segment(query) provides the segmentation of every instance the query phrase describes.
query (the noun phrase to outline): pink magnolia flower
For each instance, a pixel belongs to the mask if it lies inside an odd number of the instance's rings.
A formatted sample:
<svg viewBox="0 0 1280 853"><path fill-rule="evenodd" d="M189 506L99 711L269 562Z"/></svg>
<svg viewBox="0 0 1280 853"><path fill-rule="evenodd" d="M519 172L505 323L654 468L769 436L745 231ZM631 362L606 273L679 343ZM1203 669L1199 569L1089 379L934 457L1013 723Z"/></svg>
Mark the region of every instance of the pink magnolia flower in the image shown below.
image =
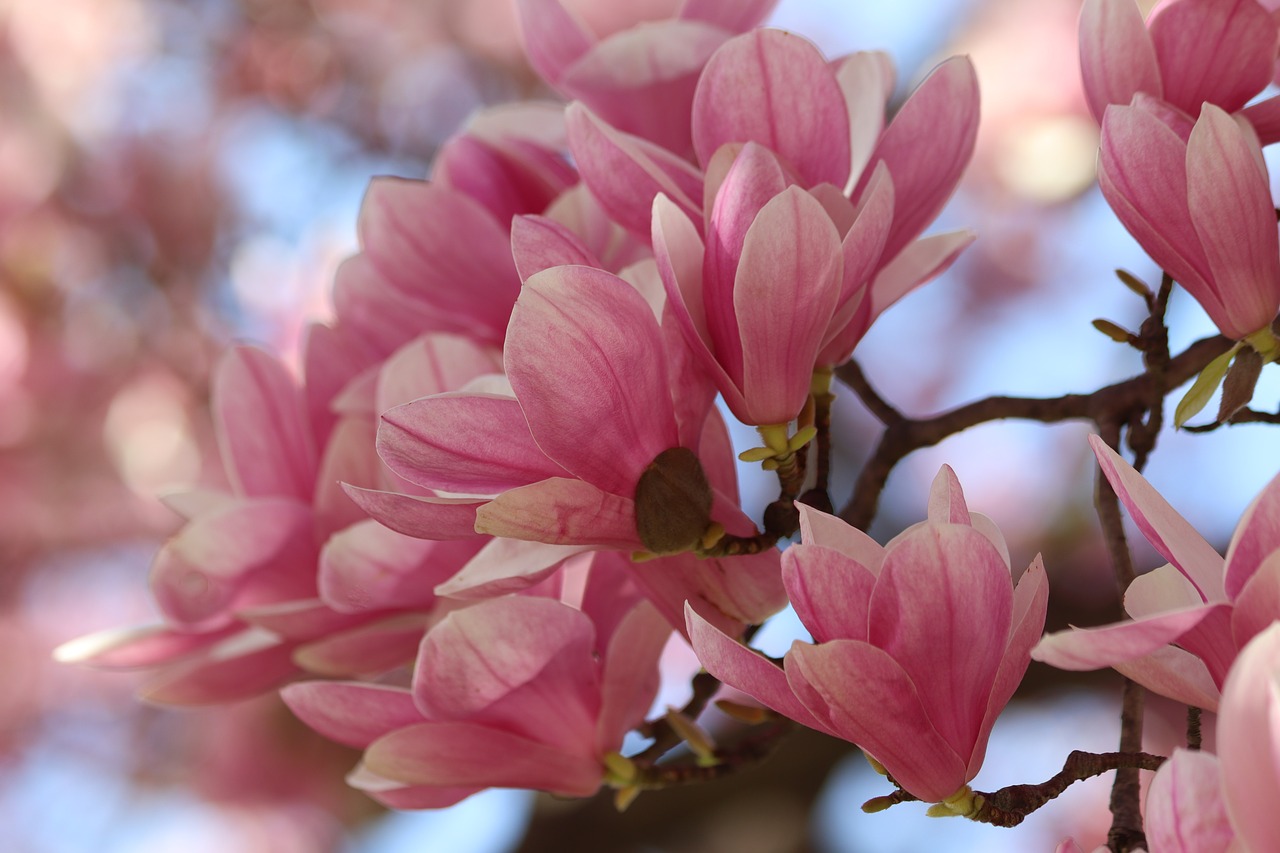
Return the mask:
<svg viewBox="0 0 1280 853"><path fill-rule="evenodd" d="M1145 826L1151 853L1259 853L1273 849L1280 832L1276 803L1280 800L1280 622L1276 622L1252 639L1242 650L1226 680L1216 724L1218 754L1178 749L1155 775L1147 794Z"/></svg>
<svg viewBox="0 0 1280 853"><path fill-rule="evenodd" d="M1081 66L1086 98L1096 120L1102 121L1108 105L1129 105L1137 93L1160 100L1162 110L1177 115L1177 124L1189 127L1205 101L1229 113L1239 112L1253 123L1265 145L1280 139L1280 102L1273 98L1245 109L1245 104L1267 86L1274 74L1277 49L1277 22L1270 12L1254 0L1177 0L1160 4L1145 26L1135 0L1086 0L1080 18Z"/></svg>
<svg viewBox="0 0 1280 853"><path fill-rule="evenodd" d="M1148 254L1197 300L1226 337L1249 341L1264 355L1275 350L1269 327L1280 309L1280 249L1268 176L1256 136L1251 129L1212 104L1206 104L1186 142L1158 117L1150 100L1140 100L1132 106L1109 108L1104 119L1099 172L1100 188L1119 218Z"/></svg>
<svg viewBox="0 0 1280 853"><path fill-rule="evenodd" d="M1125 593L1125 607L1132 620L1098 628L1072 629L1046 636L1035 649L1032 657L1063 669L1088 670L1109 666L1154 691L1187 704L1212 710L1219 706L1220 690L1241 647L1280 616L1280 475L1269 483L1244 512L1224 559L1130 466L1095 435L1089 439L1104 474L1146 538L1171 563L1137 578Z"/></svg>
<svg viewBox="0 0 1280 853"><path fill-rule="evenodd" d="M758 25L776 5L777 0L651 0L644 2L574 2L570 0L519 0L519 9L526 51L531 65L547 82L570 98L582 101L616 127L651 140L681 155L690 149L690 110L699 73L715 50L729 38Z"/></svg>
<svg viewBox="0 0 1280 853"><path fill-rule="evenodd" d="M987 518L969 512L954 473L945 466L933 483L927 520L908 529L882 548L861 532L811 508L801 506L803 543L784 552L783 570L789 598L816 644L794 643L781 668L714 629L694 613L689 613L689 630L695 650L708 671L780 713L810 727L859 744L904 789L928 803L962 799L981 766L992 725L1020 682L1046 614L1048 585L1038 556L1014 588L1003 537Z"/></svg>
<svg viewBox="0 0 1280 853"><path fill-rule="evenodd" d="M281 691L286 702L307 724L336 741L366 749L362 763L349 781L392 808L434 808L450 805L486 787L534 788L568 796L590 796L600 787L607 773L606 756L620 751L624 734L642 721L658 688L657 660L672 630L647 603L624 600L603 601L590 615L558 601L537 597L513 596L481 602L448 615L423 638L410 688L355 682L311 682L292 685Z"/></svg>

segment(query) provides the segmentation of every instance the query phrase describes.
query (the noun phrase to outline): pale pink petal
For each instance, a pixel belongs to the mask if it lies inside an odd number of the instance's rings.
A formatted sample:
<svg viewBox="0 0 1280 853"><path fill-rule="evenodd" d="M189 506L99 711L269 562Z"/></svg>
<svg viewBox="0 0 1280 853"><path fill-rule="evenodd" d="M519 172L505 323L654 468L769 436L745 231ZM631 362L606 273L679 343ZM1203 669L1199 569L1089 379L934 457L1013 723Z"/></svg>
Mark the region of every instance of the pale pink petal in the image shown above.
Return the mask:
<svg viewBox="0 0 1280 853"><path fill-rule="evenodd" d="M393 471L410 481L429 488L458 493L481 495L492 494L567 473L536 444L519 403L508 398L456 393L425 398L390 409L382 415L377 442L379 455Z"/></svg>
<svg viewBox="0 0 1280 853"><path fill-rule="evenodd" d="M986 709L973 751L968 760L968 773L970 777L976 776L984 761L987 744L994 723L1019 686L1031 659L1031 651L1043 633L1049 591L1047 578L1040 556L1036 556L1022 576L1014 592L1011 630L1007 647L992 685Z"/></svg>
<svg viewBox="0 0 1280 853"><path fill-rule="evenodd" d="M365 765L376 774L411 785L442 787L502 787L538 789L569 796L589 796L598 790L605 769L598 758L574 754L498 729L466 723L424 723L395 731L374 742L365 753Z"/></svg>
<svg viewBox="0 0 1280 853"><path fill-rule="evenodd" d="M1186 147L1182 139L1151 111L1140 106L1113 106L1104 115L1099 167L1099 183L1104 196L1125 227L1159 266L1203 302L1199 294L1210 294L1209 269L1187 206Z"/></svg>
<svg viewBox="0 0 1280 853"><path fill-rule="evenodd" d="M366 614L348 614L335 611L317 597L249 607L239 610L237 616L249 625L256 626L277 635L281 640L297 641L347 629L370 621Z"/></svg>
<svg viewBox="0 0 1280 853"><path fill-rule="evenodd" d="M1261 565L1280 549L1280 475L1271 480L1251 502L1242 515L1227 551L1224 586L1227 596L1234 600Z"/></svg>
<svg viewBox="0 0 1280 853"><path fill-rule="evenodd" d="M600 204L614 221L635 233L647 235L650 229L653 199L660 194L668 196L689 218L701 222L702 175L684 160L658 146L610 127L580 104L574 103L566 111L571 148L584 182Z"/></svg>
<svg viewBox="0 0 1280 853"><path fill-rule="evenodd" d="M1268 178L1256 139L1248 128L1212 104L1206 104L1191 134L1186 153L1188 198L1191 219L1205 253L1211 273L1210 282L1222 309L1201 299L1203 306L1225 335L1237 340L1270 325L1280 307L1280 245Z"/></svg>
<svg viewBox="0 0 1280 853"><path fill-rule="evenodd" d="M870 288L871 304L869 323L909 292L944 273L958 257L961 252L976 239L976 234L969 229L933 235L911 242L877 272ZM887 250L881 257L888 257Z"/></svg>
<svg viewBox="0 0 1280 853"><path fill-rule="evenodd" d="M934 220L953 193L972 155L978 124L979 99L976 75L968 57L953 57L940 64L909 97L887 127L869 161L873 167L880 160L887 164L895 189L894 221L884 249L885 258L893 258ZM852 196L859 197L871 174L865 171Z"/></svg>
<svg viewBox="0 0 1280 853"><path fill-rule="evenodd" d="M733 409L736 416L747 424L784 424L795 418L805 403L817 355L840 294L842 260L839 236L819 202L794 185L770 201L761 211L748 231L734 285L733 298L743 353L742 391L747 410ZM732 409L736 401L726 399Z"/></svg>
<svg viewBox="0 0 1280 853"><path fill-rule="evenodd" d="M817 510L804 504L796 504L800 514L800 530L803 543L807 545L817 545L833 549L849 557L875 575L879 575L884 556L884 548L865 533L853 527L837 517Z"/></svg>
<svg viewBox="0 0 1280 853"><path fill-rule="evenodd" d="M529 215L517 217L512 221L512 253L522 281L542 270L557 266L571 264L600 267L600 263L582 241L565 226L549 218Z"/></svg>
<svg viewBox="0 0 1280 853"><path fill-rule="evenodd" d="M1133 619L1142 619L1173 610L1203 605L1204 601L1198 590L1191 581L1171 564L1166 564L1152 571L1139 575L1124 592L1124 605L1126 613Z"/></svg>
<svg viewBox="0 0 1280 853"><path fill-rule="evenodd" d="M460 335L439 332L422 335L403 346L386 359L377 375L375 395L375 415L394 407L422 397L459 390L469 382L480 376L501 371L501 353L497 349Z"/></svg>
<svg viewBox="0 0 1280 853"><path fill-rule="evenodd" d="M1137 91L1161 98L1164 92L1155 51L1138 7L1134 0L1086 0L1082 8L1079 25L1080 63L1086 99L1096 121L1101 122L1108 104L1128 105Z"/></svg>
<svg viewBox="0 0 1280 853"><path fill-rule="evenodd" d="M409 810L447 808L484 789L476 787L466 788L404 785L371 772L362 763L346 776L346 782L352 787L363 792L372 799L391 809Z"/></svg>
<svg viewBox="0 0 1280 853"><path fill-rule="evenodd" d="M926 802L938 802L952 795L969 780L964 761L935 728L935 723L925 711L917 688L900 665L883 650L859 641L840 640L818 646L795 643L787 657L787 677L800 696L799 683L813 691L807 703L821 702L823 707L808 706L816 717L829 719L838 736L851 741L877 759L901 787Z"/></svg>
<svg viewBox="0 0 1280 853"><path fill-rule="evenodd" d="M948 465L943 465L933 480L929 496L927 517L930 522L936 524L958 524L971 526L970 514L964 498L963 491L953 469Z"/></svg>
<svg viewBox="0 0 1280 853"><path fill-rule="evenodd" d="M60 663L71 663L110 669L148 668L181 660L196 654L220 640L242 629L241 625L231 624L221 630L195 633L175 631L165 626L155 625L131 628L113 628L78 637L59 645L53 652L53 658Z"/></svg>
<svg viewBox="0 0 1280 853"><path fill-rule="evenodd" d="M640 473L657 455L678 444L674 411L666 381L666 364L661 333L645 300L629 284L602 270L573 266L548 269L527 280L508 330L505 358L508 375L538 446L550 457L578 477L614 494L632 497Z"/></svg>
<svg viewBox="0 0 1280 853"><path fill-rule="evenodd" d="M967 764L985 716L991 688L1004 657L1012 621L1013 586L1006 563L986 538L967 526L930 524L889 548L869 604L868 641L889 654L909 676L921 693L920 701L937 730Z"/></svg>
<svg viewBox="0 0 1280 853"><path fill-rule="evenodd" d="M1280 551L1271 554L1251 577L1237 596L1231 616L1231 631L1237 647L1241 648L1256 635L1264 630L1275 620L1280 617Z"/></svg>
<svg viewBox="0 0 1280 853"><path fill-rule="evenodd" d="M312 682L287 685L279 694L293 712L310 727L331 740L362 749L378 738L397 729L423 722L424 718L415 706L410 691L400 688L353 682Z"/></svg>
<svg viewBox="0 0 1280 853"><path fill-rule="evenodd" d="M305 416L305 406L301 390L280 362L266 352L248 347L236 347L227 352L217 367L213 381L212 406L222 455L233 486L240 494L251 497L280 496L310 502L315 480L316 450Z"/></svg>
<svg viewBox="0 0 1280 853"><path fill-rule="evenodd" d="M836 79L844 97L849 118L851 165L849 191L857 183L868 163L885 125L886 110L894 85L894 70L889 55L879 51L858 51L841 60L836 69Z"/></svg>
<svg viewBox="0 0 1280 853"><path fill-rule="evenodd" d="M1256 636L1241 652L1224 686L1217 724L1217 749L1221 765L1223 790L1232 824L1248 849L1259 851L1271 849L1280 835L1280 812L1275 805L1280 802L1280 623Z"/></svg>
<svg viewBox="0 0 1280 853"><path fill-rule="evenodd" d="M1178 702L1213 712L1217 710L1219 701L1219 691L1206 666L1199 658L1184 650L1173 646L1162 646L1150 654L1132 660L1115 663L1111 667L1124 676L1154 692Z"/></svg>
<svg viewBox="0 0 1280 853"><path fill-rule="evenodd" d="M688 606L686 613L688 632L693 647L704 667L719 680L751 696L776 712L816 730L837 736L831 726L811 713L796 697L782 668L770 662L759 653L731 639L713 626Z"/></svg>
<svg viewBox="0 0 1280 853"><path fill-rule="evenodd" d="M344 483L364 488L377 488L385 484L389 475L376 451L376 420L367 416L345 416L336 424L324 449L317 480L313 503L319 531L322 536L367 518L367 513L351 499L343 487Z"/></svg>
<svg viewBox="0 0 1280 853"><path fill-rule="evenodd" d="M627 614L614 632L603 658L602 679L602 703L598 719L596 748L601 754L621 749L624 735L631 729L641 723L653 702L660 684L658 661L672 633L671 626L649 603L642 603Z"/></svg>
<svg viewBox="0 0 1280 853"><path fill-rule="evenodd" d="M371 520L366 520L337 533L328 540L322 549L318 575L319 592L325 602L339 612L358 613L380 609L428 609L436 602L434 588L450 577L478 552L483 543L480 539L433 541L406 536Z"/></svg>
<svg viewBox="0 0 1280 853"><path fill-rule="evenodd" d="M1194 115L1203 101L1210 101L1230 113L1238 110L1271 81L1276 55L1276 27L1267 11L1252 0L1192 0L1168 4L1153 16L1149 24L1150 35L1163 79L1164 99Z"/></svg>
<svg viewBox="0 0 1280 853"><path fill-rule="evenodd" d="M1089 440L1102 471L1125 506L1137 527L1158 552L1181 570L1197 587L1206 602L1227 601L1223 587L1223 559L1186 520L1180 516L1150 484L1097 435L1090 435Z"/></svg>
<svg viewBox="0 0 1280 853"><path fill-rule="evenodd" d="M492 540L454 577L437 587L437 595L469 599L487 598L525 589L546 578L571 556L590 550L589 546L552 545L509 539L497 538Z"/></svg>
<svg viewBox="0 0 1280 853"><path fill-rule="evenodd" d="M1176 642L1219 606L1201 605L1139 620L1127 621L1102 627L1082 629L1075 628L1046 635L1032 652L1032 658L1062 669L1079 671L1097 669L1145 656L1168 644Z"/></svg>
<svg viewBox="0 0 1280 853"><path fill-rule="evenodd" d="M685 0L679 12L679 17L683 19L704 21L732 33L744 32L763 23L777 4L778 0Z"/></svg>
<svg viewBox="0 0 1280 853"><path fill-rule="evenodd" d="M876 577L871 571L840 552L817 545L802 544L789 547L782 556L782 575L789 599L801 621L818 643L836 639L867 640L868 608Z"/></svg>
<svg viewBox="0 0 1280 853"><path fill-rule="evenodd" d="M546 211L546 216L564 225L581 240L586 247L600 262L597 266L612 271L616 271L649 257L648 232L644 232L644 239L614 223L585 185L580 183L561 195Z"/></svg>
<svg viewBox="0 0 1280 853"><path fill-rule="evenodd" d="M564 70L589 50L597 39L580 19L556 0L517 0L516 6L519 14L525 52L530 64L544 80L554 85Z"/></svg>
<svg viewBox="0 0 1280 853"><path fill-rule="evenodd" d="M634 501L603 490L583 480L553 478L507 491L478 509L476 515L476 531L483 534L555 545L583 546L639 550L643 548L636 526L636 510Z"/></svg>
<svg viewBox="0 0 1280 853"><path fill-rule="evenodd" d="M474 528L476 511L486 500L481 499L417 496L378 490L364 489L344 484L344 489L354 502L374 518L397 532L423 539L457 539L470 538L476 535Z"/></svg>
<svg viewBox="0 0 1280 853"><path fill-rule="evenodd" d="M373 678L398 669L411 667L423 637L429 627L443 615L440 605L429 614L415 613L401 614L348 630L335 633L299 646L294 652L293 659L296 664L311 673L330 678Z"/></svg>
<svg viewBox="0 0 1280 853"><path fill-rule="evenodd" d="M1145 816L1145 830L1152 853L1225 853L1235 836L1224 806L1218 757L1208 753L1178 748L1154 776L1147 793Z"/></svg>
<svg viewBox="0 0 1280 853"><path fill-rule="evenodd" d="M139 689L139 697L145 701L162 704L183 705L223 704L253 697L267 692L279 686L299 671L291 659L292 644L281 644L274 635L259 629L250 629L220 642L200 658L165 670Z"/></svg>

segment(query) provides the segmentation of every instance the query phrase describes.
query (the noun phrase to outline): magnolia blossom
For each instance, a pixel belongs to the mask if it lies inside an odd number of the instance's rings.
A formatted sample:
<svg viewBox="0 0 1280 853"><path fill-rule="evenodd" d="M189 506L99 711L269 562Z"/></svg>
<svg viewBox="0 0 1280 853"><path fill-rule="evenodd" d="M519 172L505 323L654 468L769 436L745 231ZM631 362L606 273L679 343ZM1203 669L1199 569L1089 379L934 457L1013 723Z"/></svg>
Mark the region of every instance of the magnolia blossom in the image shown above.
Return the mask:
<svg viewBox="0 0 1280 853"><path fill-rule="evenodd" d="M1101 189L1120 220L1153 259L1199 302L1225 336L1248 341L1265 356L1274 353L1276 344L1269 327L1280 309L1280 250L1269 180L1256 135L1247 125L1207 102L1186 140L1163 121L1150 100L1139 98L1133 106L1109 108L1104 119L1099 175Z"/></svg>
<svg viewBox="0 0 1280 853"><path fill-rule="evenodd" d="M1280 834L1280 817L1275 804L1280 801L1280 622L1276 622L1245 645L1227 677L1216 723L1218 754L1178 749L1156 774L1147 793L1145 827L1151 853L1262 853L1273 849Z"/></svg>
<svg viewBox="0 0 1280 853"><path fill-rule="evenodd" d="M784 579L791 602L816 643L795 642L779 667L711 627L695 613L689 613L689 630L695 650L709 672L780 713L810 727L858 744L905 790L926 802L950 802L963 810L969 783L981 768L992 725L1021 680L1045 618L1048 588L1038 556L1014 588L1004 539L991 521L968 510L955 474L945 465L933 483L927 520L906 530L884 547L834 517L801 505L803 544L790 547L783 556Z"/></svg>
<svg viewBox="0 0 1280 853"><path fill-rule="evenodd" d="M1275 71L1278 36L1276 18L1256 0L1177 0L1161 3L1145 26L1135 0L1085 0L1080 19L1080 56L1086 99L1096 120L1102 121L1108 105L1128 105L1138 93L1160 101L1159 110L1181 130L1188 130L1205 101L1227 112L1242 111L1266 144L1280 140L1280 101L1272 98L1245 109L1245 104L1267 86Z"/></svg>
<svg viewBox="0 0 1280 853"><path fill-rule="evenodd" d="M1241 647L1280 616L1280 475L1270 481L1244 512L1223 558L1130 466L1095 435L1089 439L1104 474L1144 535L1169 564L1136 578L1125 593L1125 607L1132 620L1100 628L1074 629L1046 636L1035 649L1032 657L1063 669L1087 670L1110 666L1156 692L1182 702L1211 710L1218 708L1222 685Z"/></svg>

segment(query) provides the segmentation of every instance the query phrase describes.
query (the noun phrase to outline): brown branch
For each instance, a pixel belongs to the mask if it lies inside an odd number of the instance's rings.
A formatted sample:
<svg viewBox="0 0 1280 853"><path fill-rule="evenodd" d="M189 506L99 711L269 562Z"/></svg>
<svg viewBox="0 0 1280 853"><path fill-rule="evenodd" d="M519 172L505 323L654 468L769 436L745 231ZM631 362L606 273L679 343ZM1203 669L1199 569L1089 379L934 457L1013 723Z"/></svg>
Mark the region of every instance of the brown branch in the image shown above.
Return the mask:
<svg viewBox="0 0 1280 853"><path fill-rule="evenodd" d="M864 530L874 516L879 499L891 470L907 455L979 424L1004 419L1020 419L1051 423L1073 420L1127 423L1147 410L1153 395L1162 397L1199 373L1207 364L1230 347L1232 342L1221 335L1199 340L1170 360L1158 376L1147 372L1087 394L1070 394L1055 398L1035 398L992 396L931 417L915 419L905 417L876 393L854 361L837 369L836 374L887 427L859 476L850 502L842 510L839 516L852 525Z"/></svg>
<svg viewBox="0 0 1280 853"><path fill-rule="evenodd" d="M679 785L711 781L730 776L761 763L773 753L785 735L792 731L797 724L785 717L777 717L769 722L753 728L748 734L730 746L715 751L715 763L704 763L691 756L679 758L665 763L640 766L636 786L647 791Z"/></svg>
<svg viewBox="0 0 1280 853"><path fill-rule="evenodd" d="M654 743L631 759L641 767L651 766L667 753L682 743L683 739L673 728L664 716L647 722L640 730L640 734L653 738ZM679 713L695 721L701 714L720 687L720 681L706 671L701 671L691 680L692 696Z"/></svg>

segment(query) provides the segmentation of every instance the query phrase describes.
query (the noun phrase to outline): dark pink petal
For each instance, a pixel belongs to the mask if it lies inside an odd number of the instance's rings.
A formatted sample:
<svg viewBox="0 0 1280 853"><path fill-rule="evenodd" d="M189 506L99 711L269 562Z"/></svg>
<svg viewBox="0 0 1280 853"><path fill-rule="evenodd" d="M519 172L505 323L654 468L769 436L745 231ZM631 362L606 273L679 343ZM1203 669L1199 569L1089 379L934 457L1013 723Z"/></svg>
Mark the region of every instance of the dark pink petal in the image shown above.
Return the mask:
<svg viewBox="0 0 1280 853"><path fill-rule="evenodd" d="M690 553L674 555L635 565L635 577L648 596L671 623L682 631L684 627L683 611L685 602L690 602L699 614L719 630L737 633L744 624L759 624L786 606L786 599L779 571L779 553L771 549L758 554L715 559L699 558Z"/></svg>
<svg viewBox="0 0 1280 853"><path fill-rule="evenodd" d="M1040 556L1037 555L1019 581L1014 593L1011 629L1008 644L992 685L986 709L973 751L968 760L968 773L971 778L976 776L982 765L989 737L994 723L1020 684L1031 659L1031 651L1043 634L1049 592L1047 579Z"/></svg>
<svg viewBox="0 0 1280 853"><path fill-rule="evenodd" d="M1242 515L1227 551L1224 586L1227 597L1235 599L1264 561L1280 549L1280 475L1270 481L1253 500Z"/></svg>
<svg viewBox="0 0 1280 853"><path fill-rule="evenodd" d="M450 492L481 495L496 493L567 473L535 443L519 403L509 398L458 393L432 396L396 407L382 414L377 443L379 455L393 471L408 480L425 487Z"/></svg>
<svg viewBox="0 0 1280 853"><path fill-rule="evenodd" d="M633 286L602 270L573 266L544 270L527 281L508 330L505 358L508 375L534 439L546 455L580 478L616 495L631 497L640 474L660 453L678 444L675 417L667 384L664 342L650 308Z"/></svg>
<svg viewBox="0 0 1280 853"><path fill-rule="evenodd" d="M690 642L706 670L724 683L750 695L771 709L808 727L830 734L836 734L831 726L811 713L796 697L783 670L756 652L731 639L713 626L689 606L686 610L687 625Z"/></svg>
<svg viewBox="0 0 1280 853"><path fill-rule="evenodd" d="M492 540L454 577L438 586L436 590L438 595L467 599L487 598L525 589L543 580L551 574L568 558L588 550L589 546L553 545L509 539L497 538Z"/></svg>
<svg viewBox="0 0 1280 853"><path fill-rule="evenodd" d="M514 218L512 225L512 252L522 282L536 273L552 267L564 265L601 266L599 261L577 236L565 226L547 217L527 215Z"/></svg>
<svg viewBox="0 0 1280 853"><path fill-rule="evenodd" d="M481 499L416 496L385 491L364 489L344 484L344 489L354 502L371 516L390 528L406 535L424 539L455 539L470 538L476 535L474 528L476 509L487 501Z"/></svg>
<svg viewBox="0 0 1280 853"><path fill-rule="evenodd" d="M1209 615L1215 606L1202 605L1139 620L1127 621L1103 627L1083 629L1075 628L1046 635L1032 651L1032 658L1062 669L1081 671L1101 668L1148 655L1165 645L1179 641L1180 637Z"/></svg>
<svg viewBox="0 0 1280 853"><path fill-rule="evenodd" d="M1231 615L1231 633L1237 648L1241 648L1250 640L1265 629L1280 616L1280 552L1275 552L1266 559L1241 590L1235 602Z"/></svg>
<svg viewBox="0 0 1280 853"><path fill-rule="evenodd" d="M596 40L595 36L579 18L563 6L559 0L516 0L525 51L531 65L543 79L554 86L564 70L589 50Z"/></svg>
<svg viewBox="0 0 1280 853"><path fill-rule="evenodd" d="M142 700L162 704L185 705L223 704L253 697L267 692L279 686L299 671L292 659L292 644L282 644L273 635L258 629L250 629L220 642L200 658L166 670L143 686L138 693Z"/></svg>
<svg viewBox="0 0 1280 853"><path fill-rule="evenodd" d="M285 498L245 500L225 510L195 519L163 546L153 562L150 584L157 603L167 618L182 625L210 628L223 626L231 617L231 611L254 576L271 569L274 576L267 582L284 584L306 598L306 575L314 572L313 516L310 507Z"/></svg>
<svg viewBox="0 0 1280 853"><path fill-rule="evenodd" d="M660 683L658 661L672 633L671 626L649 603L641 603L625 616L610 640L603 659L602 678L602 703L598 719L596 749L601 754L621 749L624 735L643 721L656 696Z"/></svg>
<svg viewBox="0 0 1280 853"><path fill-rule="evenodd" d="M1203 660L1216 684L1221 684L1238 651L1232 632L1232 606L1225 604L1212 605L1207 614L1178 638L1178 645Z"/></svg>
<svg viewBox="0 0 1280 853"><path fill-rule="evenodd" d="M502 730L476 724L440 722L419 724L395 731L374 742L365 753L365 766L376 774L414 786L453 787L504 787L537 789L568 796L588 797L598 789L605 771L599 758L572 753Z"/></svg>
<svg viewBox="0 0 1280 853"><path fill-rule="evenodd" d="M1217 749L1221 765L1223 791L1231 821L1248 850L1268 850L1280 835L1280 813L1275 806L1280 800L1280 625L1274 625L1253 639L1241 652L1224 686L1217 725Z"/></svg>
<svg viewBox="0 0 1280 853"><path fill-rule="evenodd" d="M693 140L700 164L707 164L722 144L756 142L776 152L809 187L824 182L844 186L850 167L848 114L842 93L829 66L810 41L780 30L758 29L726 42L706 65L693 102Z"/></svg>
<svg viewBox="0 0 1280 853"><path fill-rule="evenodd" d="M1159 553L1180 569L1196 586L1206 602L1227 601L1227 596L1223 589L1223 558L1167 502L1153 487L1098 436L1090 435L1089 440L1102 471L1125 506L1138 528Z"/></svg>
<svg viewBox="0 0 1280 853"><path fill-rule="evenodd" d="M978 124L979 100L976 75L970 59L955 56L939 65L908 98L883 134L869 162L872 167L880 160L887 164L895 189L894 222L884 249L884 257L893 258L934 220L953 193L972 155ZM857 199L872 175L868 169L852 195Z"/></svg>
<svg viewBox="0 0 1280 853"><path fill-rule="evenodd" d="M796 504L800 514L800 531L804 544L822 546L836 550L868 569L873 575L879 575L884 556L884 548L866 534L835 516L825 513L803 504Z"/></svg>
<svg viewBox="0 0 1280 853"><path fill-rule="evenodd" d="M530 213L541 213L565 189L577 182L577 174L560 153L526 139L508 138L497 142L485 140L473 134L464 133L449 140L437 154L432 167L432 182L462 193L484 205L499 223L510 221L513 216Z"/></svg>
<svg viewBox="0 0 1280 853"><path fill-rule="evenodd" d="M232 486L241 494L250 497L290 497L309 502L315 482L316 451L310 430L305 420L305 403L297 383L273 356L251 347L238 347L228 351L219 364L214 377L212 405L222 454Z"/></svg>
<svg viewBox="0 0 1280 853"><path fill-rule="evenodd" d="M840 294L842 259L839 237L829 217L814 198L793 185L762 208L748 232L734 285L733 297L743 355L742 391L748 410L733 412L747 424L785 424L796 416L805 403L816 358ZM732 409L735 401L726 400Z"/></svg>
<svg viewBox="0 0 1280 853"><path fill-rule="evenodd" d="M1253 131L1211 104L1205 106L1192 132L1187 148L1187 175L1189 212L1209 264L1215 299L1207 300L1194 293L1224 334L1237 340L1270 325L1280 307L1280 245L1267 172Z"/></svg>
<svg viewBox="0 0 1280 853"><path fill-rule="evenodd" d="M293 712L306 724L329 739L354 747L363 749L380 737L400 728L423 722L424 718L415 706L410 691L400 688L353 682L305 682L286 686L281 692L281 697Z"/></svg>
<svg viewBox="0 0 1280 853"><path fill-rule="evenodd" d="M406 536L371 520L365 520L332 536L323 547L319 565L318 584L321 597L331 608L344 613L357 613L381 609L428 609L436 602L434 588L450 577L478 552L483 543L479 538L453 541L432 541Z"/></svg>
<svg viewBox="0 0 1280 853"><path fill-rule="evenodd" d="M795 643L787 659L787 677L800 695L800 683L813 692L808 703L822 702L822 707L808 707L817 716L826 716L839 737L852 741L878 760L901 787L926 802L938 802L956 793L969 780L964 761L936 729L935 723L926 712L917 687L899 664L887 652L869 644L852 640L840 640L817 646Z"/></svg>
<svg viewBox="0 0 1280 853"><path fill-rule="evenodd" d="M412 666L424 634L442 613L438 605L430 614L404 613L348 630L335 633L299 646L294 652L293 659L296 664L311 673L330 678L373 678L395 670Z"/></svg>
<svg viewBox="0 0 1280 853"><path fill-rule="evenodd" d="M1218 757L1209 753L1178 748L1152 779L1147 795L1145 814L1145 831L1152 850L1170 853L1225 853L1235 837L1224 805Z"/></svg>
<svg viewBox="0 0 1280 853"><path fill-rule="evenodd" d="M196 654L220 640L242 629L242 625L232 624L217 631L193 633L176 631L161 625L133 628L114 628L75 638L58 646L53 652L54 659L59 662L114 669L146 668L181 660Z"/></svg>
<svg viewBox="0 0 1280 853"><path fill-rule="evenodd" d="M1148 655L1113 664L1112 669L1158 694L1182 703L1214 712L1218 709L1219 691L1203 661L1188 652L1173 646L1163 646Z"/></svg>
<svg viewBox="0 0 1280 853"><path fill-rule="evenodd" d="M838 551L816 545L803 544L790 546L782 556L782 575L789 599L801 621L818 643L839 639L867 640L868 607L877 575Z"/></svg>
<svg viewBox="0 0 1280 853"><path fill-rule="evenodd" d="M1079 27L1080 61L1086 99L1096 121L1101 122L1108 104L1128 105L1135 93L1142 92L1162 98L1164 90L1154 48L1138 7L1133 0L1086 0L1081 12Z"/></svg>
<svg viewBox="0 0 1280 853"><path fill-rule="evenodd" d="M668 196L691 219L701 223L702 176L700 172L679 157L658 146L610 127L580 104L574 103L568 108L566 114L570 145L584 182L612 219L629 230L642 235L649 234L653 199L660 194Z"/></svg>
<svg viewBox="0 0 1280 853"><path fill-rule="evenodd" d="M927 524L889 547L870 602L868 640L894 658L920 691L920 701L937 731L967 764L982 726L995 677L1005 655L1012 619L1013 589L1008 567L987 538L971 528L957 525Z"/></svg>
<svg viewBox="0 0 1280 853"><path fill-rule="evenodd" d="M1277 43L1276 26L1267 11L1253 0L1184 0L1166 5L1150 20L1149 31L1163 80L1164 99L1193 115L1206 100L1229 112L1235 112L1269 83L1274 70Z"/></svg>
<svg viewBox="0 0 1280 853"><path fill-rule="evenodd" d="M1250 122L1258 136L1261 145L1268 146L1280 140L1280 97L1273 96L1245 108L1240 114Z"/></svg>
<svg viewBox="0 0 1280 853"><path fill-rule="evenodd" d="M1186 146L1182 139L1150 110L1135 106L1111 106L1104 117L1099 166L1099 183L1105 197L1119 219L1154 261L1194 295L1211 293L1208 263L1191 220L1187 203Z"/></svg>
<svg viewBox="0 0 1280 853"><path fill-rule="evenodd" d="M580 480L561 478L553 478L507 491L478 509L476 515L476 532L489 535L549 544L638 550L643 548L637 531L635 503Z"/></svg>

